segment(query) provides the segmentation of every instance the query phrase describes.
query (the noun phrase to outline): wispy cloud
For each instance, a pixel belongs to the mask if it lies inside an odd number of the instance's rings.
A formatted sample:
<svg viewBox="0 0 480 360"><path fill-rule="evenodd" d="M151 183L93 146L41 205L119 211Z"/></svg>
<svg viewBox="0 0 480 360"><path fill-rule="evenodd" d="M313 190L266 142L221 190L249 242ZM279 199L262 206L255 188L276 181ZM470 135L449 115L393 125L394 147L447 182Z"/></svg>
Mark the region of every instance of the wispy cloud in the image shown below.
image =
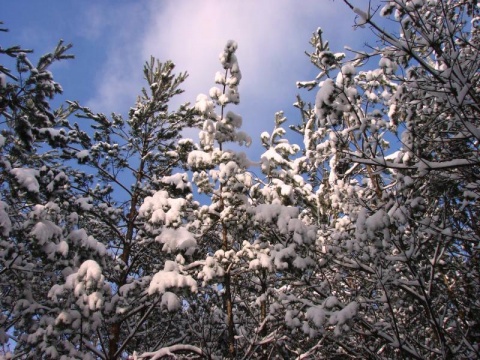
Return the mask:
<svg viewBox="0 0 480 360"><path fill-rule="evenodd" d="M256 132L271 129L274 112L289 106L294 100L296 80L303 80L312 76L312 68L303 52L309 48L308 39L318 26L324 28L327 36L334 37L337 51L353 36L352 23L354 16L344 5L338 2L311 0L295 1L291 0L235 1L204 0L200 1L169 0L158 2L151 2L145 7L134 6L123 9L116 19L119 31L109 49L107 61L99 71L97 91L93 93L90 103L96 109L125 112L133 102L143 84L142 75L142 65L152 55L162 61L170 59L176 63L178 71L188 71L190 76L185 85L186 91L181 100L193 102L199 92L207 93L213 84L214 73L221 69L217 57L227 40L234 39L239 43L238 56L243 78L240 86L241 104L237 111L251 119L245 119L246 126Z"/></svg>

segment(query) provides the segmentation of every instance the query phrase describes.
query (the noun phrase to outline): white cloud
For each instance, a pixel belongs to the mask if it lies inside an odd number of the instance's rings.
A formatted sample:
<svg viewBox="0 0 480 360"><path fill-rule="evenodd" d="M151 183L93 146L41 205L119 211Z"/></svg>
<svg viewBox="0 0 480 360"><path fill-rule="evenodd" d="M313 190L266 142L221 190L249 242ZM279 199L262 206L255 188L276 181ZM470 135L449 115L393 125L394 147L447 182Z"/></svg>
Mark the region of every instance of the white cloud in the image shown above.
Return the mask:
<svg viewBox="0 0 480 360"><path fill-rule="evenodd" d="M189 86L198 91L208 91L208 87L213 83L213 76L219 68L218 56L227 40L234 39L239 43L238 57L243 74L242 87L252 93L263 93L269 88L282 82L282 78L302 54L308 40L305 36L305 23L311 23L312 15L318 12L318 1L304 1L300 7L296 1L225 2L207 0L195 3L183 1L171 2L160 12L153 8L153 27L145 37L143 43L144 57L153 54L160 58L172 58L178 65L180 69L187 69L191 75ZM314 30L309 28L307 34Z"/></svg>
<svg viewBox="0 0 480 360"><path fill-rule="evenodd" d="M204 0L200 1L176 0L167 0L159 2L151 2L140 10L138 6L124 7L121 12L116 11L118 33L109 49L108 61L99 72L99 85L89 105L98 111L113 111L125 113L132 104L144 83L142 77L142 65L153 55L161 61L169 59L176 63L178 71L187 71L190 75L183 87L187 90L181 101L194 101L198 92L207 93L214 84L214 75L220 68L218 56L227 40L234 39L239 43L238 57L243 76L240 86L241 104L236 110L244 116L247 132L252 132L254 138L263 130L272 129L274 112L289 107L294 101L296 80L309 80L316 75L303 51L310 50L308 42L313 31L319 26L323 28L333 47L338 52L353 34L352 27L354 15L342 2L310 0L270 0L256 1L252 0L236 1ZM124 20L127 11L128 21Z"/></svg>
<svg viewBox="0 0 480 360"><path fill-rule="evenodd" d="M116 19L114 46L109 46L109 59L100 73L101 88L97 102L113 105L113 98L119 97L117 104L122 105L123 93L137 93L140 89L133 87L140 77L143 64L152 54L161 60L172 59L177 65L178 70L187 70L190 74L188 85L192 90L207 92L218 66L218 56L225 42L232 38L239 43L238 55L244 78L241 86L255 93L272 95L272 89L278 89L278 84L285 84L284 77L295 73L299 68L298 61L303 59L302 67L309 62L302 52L307 49L310 34L320 25L341 41L342 34L351 33L351 23L354 16L341 16L350 12L343 4L327 1L305 0L301 2L290 0L277 0L230 2L214 0L190 1L182 0L158 2L150 2L147 11L136 6L125 6L114 14L104 13L107 20L113 15ZM118 86L122 82L126 86Z"/></svg>

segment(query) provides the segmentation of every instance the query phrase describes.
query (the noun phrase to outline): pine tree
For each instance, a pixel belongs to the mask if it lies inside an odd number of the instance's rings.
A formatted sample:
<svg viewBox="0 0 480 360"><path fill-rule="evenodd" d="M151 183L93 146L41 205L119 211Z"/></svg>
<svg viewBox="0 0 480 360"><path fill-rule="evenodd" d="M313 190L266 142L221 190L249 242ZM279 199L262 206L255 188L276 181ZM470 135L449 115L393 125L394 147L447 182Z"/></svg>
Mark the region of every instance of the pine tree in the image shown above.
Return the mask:
<svg viewBox="0 0 480 360"><path fill-rule="evenodd" d="M78 345L79 335L65 332L56 328L57 320L63 317L63 309L58 307L53 289L69 278L73 280L72 273L85 270L84 260L101 265L107 249L92 237L86 236L85 229L78 224L79 214L73 209L77 199L68 189L75 173L69 165L64 163L63 151L68 143L79 143L83 134L70 130L66 118L69 112L61 108L52 112L50 104L55 95L62 93L62 88L53 78L49 68L54 62L71 58L68 52L71 46L60 42L52 53L41 56L35 66L26 55L32 51L16 46L0 50L0 54L12 57L16 64L16 72L2 65L0 69L1 86L0 91L0 115L2 120L0 140L1 176L0 225L1 229L0 250L0 341L4 352L13 352L25 358L36 358L39 353L54 357L61 353L67 352L75 356L82 353L82 347L68 347L74 337ZM72 309L68 322L81 322L85 316ZM94 297L100 298L105 288L96 284ZM77 284L90 280L88 275L78 279ZM92 312L98 309L93 305Z"/></svg>
<svg viewBox="0 0 480 360"><path fill-rule="evenodd" d="M398 33L389 33L374 20L374 9L363 11L344 1L358 16L358 26L369 25L380 44L369 52L352 50L353 58L347 58L345 54L332 52L320 29L312 36L313 51L308 55L320 72L315 81L299 82L299 86L311 89L319 85L314 107L299 99L295 105L300 108L303 121L295 130L304 136L303 155L294 162L312 185L311 194L302 195L301 205L318 228L317 242L319 267L308 280L319 296L314 300L323 311L299 312L309 322L309 326L323 334L313 348L297 355L340 353L351 357L387 358L472 358L478 356L478 304L474 301L478 296L478 227L475 217L478 207L478 101L476 93L478 86L478 7L472 1L388 1L380 12L398 24ZM365 66L375 60L379 62L376 70ZM311 292L303 297L312 301Z"/></svg>
<svg viewBox="0 0 480 360"><path fill-rule="evenodd" d="M301 146L291 143L283 111L275 114L274 130L260 135L265 150L256 164L236 147L251 144L250 136L241 131L242 118L229 107L239 102L240 70L234 41L229 41L219 57L223 69L214 76L217 85L197 98L194 108L184 105L172 111L168 105L188 75L173 73L174 64L151 59L143 68L147 85L125 119L117 113L107 117L70 100L67 107L52 112L49 101L62 90L48 69L53 62L71 57L62 41L52 53L41 57L35 67L21 47L0 48L0 55L16 59L16 73L0 64L0 176L0 345L21 358L154 359L179 356L186 358L479 358L479 214L480 183L479 172L478 35L479 8L474 0L388 0L379 13L399 28L391 33L378 24L376 9L362 10L343 0L357 15L357 27L369 27L377 41L375 48L334 53L320 28L312 35L310 60L319 72L315 80L298 82L298 88L317 89L313 103L296 98L301 123L291 127L303 140ZM199 127L199 143L181 136L185 127ZM203 193L197 200L193 191Z"/></svg>
<svg viewBox="0 0 480 360"><path fill-rule="evenodd" d="M90 234L105 244L109 254L107 266L103 270L105 281L111 288L109 295L105 297L102 309L103 319L98 335L102 356L109 359L115 359L126 353L151 351L182 336L178 331L179 322L172 327L175 317L173 313L182 306L181 299L170 290L184 286L195 288L193 279L179 275L170 279L164 279L171 263L161 250L171 245L169 237L179 236L174 230L183 222L183 211L191 205L191 187L185 174L179 173L190 147L188 142L179 142L182 129L193 124L193 111L183 104L178 110L172 111L168 107L171 98L181 93L180 85L187 77L186 72L175 76L173 62L160 63L153 58L144 66L144 74L148 85L129 112L127 121L117 114L112 114L112 121L102 114L96 114L74 102L70 102L70 107L79 117L93 122L94 138L84 142L81 147L70 147L67 151L90 170L97 172L90 183L77 189L82 195L88 210L82 219ZM187 241L180 248L188 253L193 244ZM169 336L158 336L167 332ZM91 349L99 346L91 344ZM145 219L151 216L150 223Z"/></svg>
<svg viewBox="0 0 480 360"><path fill-rule="evenodd" d="M51 112L48 100L62 90L47 68L55 61L71 57L65 52L71 47L60 43L55 51L40 58L36 67L29 61L24 50L18 47L2 49L2 54L16 57L18 76L2 66L1 108L4 119L1 138L2 162L1 242L0 275L2 316L0 320L2 345L27 358L47 357L116 359L134 351L151 351L183 335L178 331L181 324L173 321L175 311L182 307L181 298L154 282L169 266L168 256L161 251L164 236L143 219L158 204L155 222L174 228L183 221L182 210L190 206L190 185L180 171L191 144L178 142L182 129L193 124L193 111L185 106L176 111L169 111L168 103L172 97L182 92L179 86L187 77L186 73L173 75L174 64L170 62L163 64L153 59L145 65L144 72L148 85L131 110L127 122L118 114L112 114L112 120L70 101L67 108ZM170 290L184 286L195 288L195 282L188 276L178 277L165 286ZM80 118L81 124L69 122L73 114ZM188 253L192 243L187 241L182 248ZM161 333L169 333L164 339L156 336Z"/></svg>
<svg viewBox="0 0 480 360"><path fill-rule="evenodd" d="M221 355L234 359L238 352L236 341L240 317L237 311L236 299L238 286L236 252L244 239L250 236L245 224L249 204L247 193L252 180L246 169L248 163L244 154L225 149L228 142L250 145L251 139L246 134L239 130L242 124L241 116L226 110L228 104L239 104L238 86L242 77L236 55L237 43L229 40L220 56L223 72L216 73L215 82L221 86L209 90L209 96L202 94L198 95L195 106L202 124L198 149L189 154L188 163L193 173L193 180L201 192L211 196L211 204L203 206L196 211L199 226L195 230L199 239L199 243L206 258L202 269L198 274L202 282L206 297L212 291L221 294L221 304L215 304L214 309L226 318L208 325L219 338L217 347L210 350L215 355L220 349ZM219 299L217 294L212 297ZM215 111L217 106L219 113Z"/></svg>

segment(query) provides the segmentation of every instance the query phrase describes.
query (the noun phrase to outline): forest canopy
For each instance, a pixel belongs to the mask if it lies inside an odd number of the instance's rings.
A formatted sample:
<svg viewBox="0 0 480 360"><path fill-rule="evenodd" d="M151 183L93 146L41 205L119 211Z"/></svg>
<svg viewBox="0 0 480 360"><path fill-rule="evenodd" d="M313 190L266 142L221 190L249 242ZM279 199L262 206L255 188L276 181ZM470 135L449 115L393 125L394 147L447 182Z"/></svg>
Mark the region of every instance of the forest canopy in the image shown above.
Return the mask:
<svg viewBox="0 0 480 360"><path fill-rule="evenodd" d="M334 53L320 27L313 33L307 53L316 75L311 81L298 81L297 119L289 119L279 110L270 129L251 135L242 130L242 117L234 109L240 101L242 74L235 40L228 41L220 54L217 74L212 74L212 87L196 97L195 103L172 106L189 74L177 71L172 61L149 58L143 69L145 84L127 115L98 113L74 100L54 110L53 99L64 91L51 72L53 63L72 60L71 46L62 41L34 64L21 46L0 47L0 359L121 359L200 358L385 359L471 359L480 357L480 166L479 31L480 11L476 0L386 0L380 8L359 9L346 0L342 4L356 14L356 25L372 33L371 45ZM251 144L253 138L260 138L264 150L258 159L249 159L241 149ZM185 137L185 129L198 131L198 141ZM315 102L305 101L309 91L314 92Z"/></svg>

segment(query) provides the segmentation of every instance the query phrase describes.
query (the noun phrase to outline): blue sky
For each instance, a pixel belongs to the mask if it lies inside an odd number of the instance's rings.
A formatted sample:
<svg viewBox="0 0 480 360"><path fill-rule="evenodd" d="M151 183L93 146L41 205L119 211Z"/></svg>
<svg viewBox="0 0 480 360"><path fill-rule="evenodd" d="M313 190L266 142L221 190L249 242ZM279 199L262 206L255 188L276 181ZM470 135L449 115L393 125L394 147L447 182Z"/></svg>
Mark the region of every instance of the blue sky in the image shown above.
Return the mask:
<svg viewBox="0 0 480 360"><path fill-rule="evenodd" d="M295 86L297 80L312 80L317 74L304 52L309 49L309 38L318 26L322 28L334 51L342 52L345 45L355 48L361 47L371 35L369 29L353 30L355 15L341 0L244 0L240 1L198 0L129 1L123 0L83 1L20 0L3 2L0 18L11 32L0 34L0 44L4 47L20 44L25 48L33 48L36 52L30 57L35 60L41 55L54 48L60 38L74 45L71 51L77 58L53 67L54 76L63 86L64 94L61 100L76 100L98 112L126 114L143 85L143 64L153 55L162 61L170 59L176 63L178 71L188 71L190 76L184 85L185 93L177 102L194 102L198 93L207 93L214 84L214 75L220 68L218 56L227 40L234 39L240 44L237 53L243 77L240 87L241 105L229 108L243 116L244 128L254 140L253 148L247 152L252 159L259 158L260 132L272 130L275 111L284 110L291 124L297 122L297 114L292 105L298 92ZM366 9L368 2L364 0L351 1L357 6ZM301 93L308 99L314 99L314 92L308 94L302 89Z"/></svg>

